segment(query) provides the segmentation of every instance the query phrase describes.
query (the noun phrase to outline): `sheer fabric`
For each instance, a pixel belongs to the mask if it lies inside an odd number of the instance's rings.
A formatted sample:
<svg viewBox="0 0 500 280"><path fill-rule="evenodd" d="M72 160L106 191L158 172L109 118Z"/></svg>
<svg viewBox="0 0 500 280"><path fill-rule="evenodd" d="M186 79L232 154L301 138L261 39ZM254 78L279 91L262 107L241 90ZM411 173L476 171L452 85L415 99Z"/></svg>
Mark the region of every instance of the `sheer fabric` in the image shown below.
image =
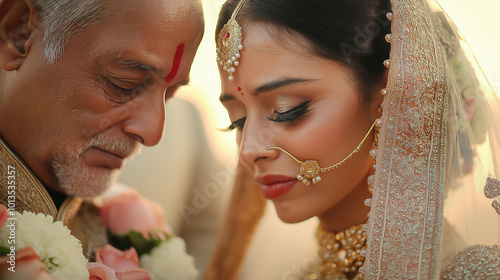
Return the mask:
<svg viewBox="0 0 500 280"><path fill-rule="evenodd" d="M498 247L486 247L499 242L499 221L500 205L497 200L500 193L500 184L490 184L492 189L488 199L484 190L488 176L499 176L500 142L498 126L495 121L500 115L497 97L484 77L467 45L452 23L433 0L392 0L391 47L387 94L384 98L373 197L367 204L371 205L370 218L365 226L368 242L365 261L362 271L365 279L431 279L446 278L453 279L476 276L480 279L493 275L500 277L500 255ZM257 195L257 186L247 190L254 182L249 182L244 170L240 170L223 234L219 236L218 248L204 279L236 279L243 253L262 214L262 197ZM243 199L243 192L254 192L248 199ZM239 238L228 244L228 239L235 236ZM237 213L247 213L238 219Z"/></svg>
<svg viewBox="0 0 500 280"><path fill-rule="evenodd" d="M419 0L391 1L393 14L391 41L390 66L387 89L388 93L383 103L383 124L381 128L371 212L367 228L368 246L364 269L365 279L436 279L459 251L476 244L490 245L499 243L498 216L489 199L485 197L484 188L488 175L498 175L497 162L498 132L492 113L498 109L497 98L468 54L466 42L457 34L455 27L434 2ZM455 260L450 266L461 267L471 262Z"/></svg>

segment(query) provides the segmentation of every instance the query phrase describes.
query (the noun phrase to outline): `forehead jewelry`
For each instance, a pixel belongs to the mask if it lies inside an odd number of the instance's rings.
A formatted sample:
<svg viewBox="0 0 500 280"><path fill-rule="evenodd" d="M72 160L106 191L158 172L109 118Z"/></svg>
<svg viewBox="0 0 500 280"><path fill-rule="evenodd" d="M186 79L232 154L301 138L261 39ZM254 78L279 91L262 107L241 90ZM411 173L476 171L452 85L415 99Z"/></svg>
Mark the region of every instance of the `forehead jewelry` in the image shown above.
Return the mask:
<svg viewBox="0 0 500 280"><path fill-rule="evenodd" d="M245 2L245 0L241 0L233 12L231 17L228 21L223 27L220 32L217 39L217 61L222 68L229 74L228 79L230 81L234 80L233 74L236 70L236 68L239 64L240 55L239 51L243 49L242 40L243 38L241 28L237 21L235 19L239 11Z"/></svg>
<svg viewBox="0 0 500 280"><path fill-rule="evenodd" d="M282 148L276 146L272 147L267 147L266 150L275 149L280 150L290 157L294 160L301 165L297 179L305 185L309 186L311 182L315 184L321 181L320 173L330 171L337 168L343 164L349 159L356 153L360 150L363 144L370 134L374 127L376 123L374 122L362 140L356 148L347 156L343 159L337 163L328 167L322 168L319 165L316 160L309 160L303 161L299 160L291 154Z"/></svg>

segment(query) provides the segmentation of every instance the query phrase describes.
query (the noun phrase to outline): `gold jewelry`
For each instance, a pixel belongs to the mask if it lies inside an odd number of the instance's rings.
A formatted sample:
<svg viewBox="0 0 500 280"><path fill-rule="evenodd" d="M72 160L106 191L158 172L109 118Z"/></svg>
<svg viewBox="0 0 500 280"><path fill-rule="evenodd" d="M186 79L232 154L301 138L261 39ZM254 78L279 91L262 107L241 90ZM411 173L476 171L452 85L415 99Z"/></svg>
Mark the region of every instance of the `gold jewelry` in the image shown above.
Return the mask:
<svg viewBox="0 0 500 280"><path fill-rule="evenodd" d="M311 160L301 161L282 148L276 146L272 147L266 147L267 150L273 149L277 149L283 152L289 156L301 165L297 179L306 185L310 185L310 179L314 185L315 184L321 181L320 173L329 171L339 167L343 164L356 153L361 149L363 143L367 139L376 124L374 122L364 137L357 147L347 156L339 162L335 164L325 168L320 167L316 160Z"/></svg>
<svg viewBox="0 0 500 280"><path fill-rule="evenodd" d="M380 127L378 126L376 126L374 130L374 145L373 145L375 149L378 149L379 141ZM379 119L383 116L382 115L383 110L381 106L378 107L377 117L375 118Z"/></svg>
<svg viewBox="0 0 500 280"><path fill-rule="evenodd" d="M238 23L235 18L246 0L240 0L237 6L233 12L231 17L228 21L223 27L220 32L217 39L217 61L222 68L229 74L228 80L231 81L234 79L233 74L236 70L236 68L239 64L240 55L239 51L243 49L242 41L243 37L240 25Z"/></svg>
<svg viewBox="0 0 500 280"><path fill-rule="evenodd" d="M373 168L376 169L376 160L378 151L380 132L380 126L376 125L374 128L374 137L373 148L370 152L370 155L373 159ZM374 186L375 175L371 175L369 176L368 177L368 186L369 192L373 194ZM378 108L377 116L377 120L381 120L382 114L382 108L380 105ZM372 203L369 199L368 204Z"/></svg>
<svg viewBox="0 0 500 280"><path fill-rule="evenodd" d="M373 157L374 161L374 166L376 163L376 159L377 151L379 143L379 139L380 127L381 126L377 125L380 120L381 123L382 112L382 108L380 105L378 108L376 124L374 128L374 135L373 150L370 151L370 155Z"/></svg>
<svg viewBox="0 0 500 280"><path fill-rule="evenodd" d="M362 272L358 270L363 264L365 259L363 256L365 253L367 245L367 238L361 224L357 226L353 226L346 230L336 233L327 232L323 227L319 226L316 234L319 245L319 252L320 266L318 272L310 276L310 279L363 279Z"/></svg>

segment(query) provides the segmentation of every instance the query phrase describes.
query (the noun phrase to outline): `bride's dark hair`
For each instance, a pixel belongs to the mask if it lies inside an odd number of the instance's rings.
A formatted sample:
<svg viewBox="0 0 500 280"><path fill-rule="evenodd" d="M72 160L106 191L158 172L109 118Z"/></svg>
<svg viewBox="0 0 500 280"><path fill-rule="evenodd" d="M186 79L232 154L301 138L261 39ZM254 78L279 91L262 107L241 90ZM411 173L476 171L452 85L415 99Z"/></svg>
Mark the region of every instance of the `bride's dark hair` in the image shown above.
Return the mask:
<svg viewBox="0 0 500 280"><path fill-rule="evenodd" d="M391 10L389 0L247 0L235 18L244 30L254 23L263 23L277 41L286 47L289 40L300 39L296 42L305 42L311 54L333 60L347 67L364 100L370 100L373 87L383 78L386 69L383 65L384 60L389 59L390 44L386 42L385 35L390 33L390 22L385 15ZM240 165L238 171L229 208L209 265L205 272L204 280L222 279L227 280L236 279L241 264L252 236L264 211L266 201L261 194L259 186L245 168ZM240 0L228 0L221 9L216 30L216 37L230 18Z"/></svg>
<svg viewBox="0 0 500 280"><path fill-rule="evenodd" d="M390 45L385 41L385 35L390 33L390 22L386 16L390 9L390 0L352 0L346 1L318 0L247 0L237 15L237 20L244 30L250 24L258 22L267 24L269 32L286 46L285 38L293 38L299 36L307 39L312 54L336 61L348 67L354 75L354 79L365 98L369 99L372 86L378 82L386 70L382 62L389 58ZM222 6L216 30L216 36L231 16L239 0L229 0Z"/></svg>

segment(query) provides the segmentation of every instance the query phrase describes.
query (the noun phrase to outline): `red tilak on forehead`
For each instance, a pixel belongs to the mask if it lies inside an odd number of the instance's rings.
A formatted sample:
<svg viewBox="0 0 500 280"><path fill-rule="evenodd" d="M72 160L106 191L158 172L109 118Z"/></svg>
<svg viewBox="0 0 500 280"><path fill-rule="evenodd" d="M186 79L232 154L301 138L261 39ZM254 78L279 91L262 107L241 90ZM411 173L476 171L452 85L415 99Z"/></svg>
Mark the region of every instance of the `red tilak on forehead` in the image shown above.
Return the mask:
<svg viewBox="0 0 500 280"><path fill-rule="evenodd" d="M176 76L180 66L183 53L184 53L185 44L183 43L184 44L180 44L177 48L174 58L171 71L170 72L165 78L166 83L167 82L170 82Z"/></svg>

